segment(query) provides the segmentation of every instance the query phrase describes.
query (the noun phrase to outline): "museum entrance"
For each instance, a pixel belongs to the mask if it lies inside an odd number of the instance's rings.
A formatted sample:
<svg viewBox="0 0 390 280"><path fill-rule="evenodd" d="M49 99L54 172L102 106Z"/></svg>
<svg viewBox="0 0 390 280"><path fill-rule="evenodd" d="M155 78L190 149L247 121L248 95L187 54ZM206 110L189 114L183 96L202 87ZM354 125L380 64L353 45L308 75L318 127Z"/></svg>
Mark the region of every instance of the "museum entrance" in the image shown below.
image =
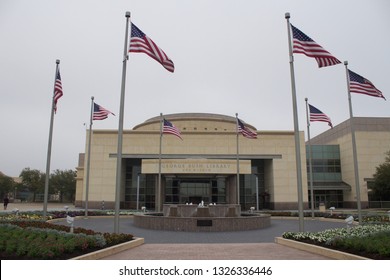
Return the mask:
<svg viewBox="0 0 390 280"><path fill-rule="evenodd" d="M209 174L196 172L190 173L194 169L184 169L189 173L161 173L161 195L160 204L183 204L187 203L199 204L202 200L206 204L214 203L219 204L236 203L237 199L236 194L236 173L213 173ZM127 159L126 162L125 193L125 198L121 205L124 209L141 209L141 207L146 207L146 209L155 209L157 196L155 195L158 188L158 173L143 173L140 161ZM256 207L257 199L259 203L259 209L268 208L270 199L268 191L265 187L264 164L264 160L252 160L251 174L244 174L240 175L240 203L243 210L248 210L252 207Z"/></svg>
<svg viewBox="0 0 390 280"><path fill-rule="evenodd" d="M202 201L204 201L204 203L209 203L210 201L211 188L212 184L212 180L182 180L184 181L180 181L180 197L179 199L180 203L198 204Z"/></svg>
<svg viewBox="0 0 390 280"><path fill-rule="evenodd" d="M164 203L183 204L198 204L202 202L202 200L205 204L214 203L226 203L226 190L225 177L217 178L171 178L167 177L165 183L165 198Z"/></svg>

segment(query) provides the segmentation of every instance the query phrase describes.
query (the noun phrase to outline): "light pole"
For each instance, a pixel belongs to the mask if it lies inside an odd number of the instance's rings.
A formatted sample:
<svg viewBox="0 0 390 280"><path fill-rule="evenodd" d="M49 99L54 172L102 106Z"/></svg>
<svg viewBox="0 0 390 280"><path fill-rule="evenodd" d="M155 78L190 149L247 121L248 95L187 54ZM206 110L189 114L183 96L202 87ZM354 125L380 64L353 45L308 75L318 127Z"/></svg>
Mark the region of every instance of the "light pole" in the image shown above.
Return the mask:
<svg viewBox="0 0 390 280"><path fill-rule="evenodd" d="M258 180L258 176L259 175L255 174L256 182L256 210L259 211L259 189Z"/></svg>
<svg viewBox="0 0 390 280"><path fill-rule="evenodd" d="M139 197L140 181L140 173L138 173L137 176L137 195L136 208L137 212L139 209Z"/></svg>

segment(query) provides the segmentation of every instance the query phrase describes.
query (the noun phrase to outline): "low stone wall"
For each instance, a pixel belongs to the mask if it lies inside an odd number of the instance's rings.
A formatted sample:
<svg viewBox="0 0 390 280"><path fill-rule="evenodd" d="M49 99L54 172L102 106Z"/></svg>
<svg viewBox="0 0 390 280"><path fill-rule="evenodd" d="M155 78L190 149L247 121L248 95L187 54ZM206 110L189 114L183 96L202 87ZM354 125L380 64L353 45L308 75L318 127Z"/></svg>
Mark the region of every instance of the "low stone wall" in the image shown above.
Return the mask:
<svg viewBox="0 0 390 280"><path fill-rule="evenodd" d="M181 231L209 232L228 231L240 231L265 228L271 225L271 216L268 214L263 214L233 217L181 217L159 216L151 214L135 214L133 221L135 226L148 229L158 230Z"/></svg>
<svg viewBox="0 0 390 280"><path fill-rule="evenodd" d="M135 238L131 241L123 243L113 246L100 250L83 255L70 259L72 260L96 260L115 254L119 253L123 251L128 250L141 245L144 244L144 238L134 237Z"/></svg>
<svg viewBox="0 0 390 280"><path fill-rule="evenodd" d="M285 239L281 237L276 237L275 239L275 243L290 247L297 249L306 251L312 253L317 254L334 259L341 260L371 260L369 259L361 256L355 255L340 251L334 250L327 248L293 240L287 239Z"/></svg>

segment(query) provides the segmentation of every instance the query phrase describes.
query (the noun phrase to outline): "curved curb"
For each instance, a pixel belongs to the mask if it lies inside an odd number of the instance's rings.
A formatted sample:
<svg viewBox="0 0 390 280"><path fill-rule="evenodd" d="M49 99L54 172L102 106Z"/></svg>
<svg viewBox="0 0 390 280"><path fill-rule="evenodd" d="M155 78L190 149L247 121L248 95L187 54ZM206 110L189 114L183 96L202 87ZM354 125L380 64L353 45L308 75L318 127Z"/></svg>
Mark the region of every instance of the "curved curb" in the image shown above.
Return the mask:
<svg viewBox="0 0 390 280"><path fill-rule="evenodd" d="M333 259L340 260L371 260L371 259L339 251L326 248L319 246L308 244L306 243L293 240L287 239L280 237L276 237L275 239L275 243L286 246L301 250L320 255Z"/></svg>
<svg viewBox="0 0 390 280"><path fill-rule="evenodd" d="M111 255L116 254L125 250L127 250L141 245L144 244L144 238L140 238L134 237L134 240L120 244L107 248L93 252L83 255L70 259L71 260L97 260Z"/></svg>

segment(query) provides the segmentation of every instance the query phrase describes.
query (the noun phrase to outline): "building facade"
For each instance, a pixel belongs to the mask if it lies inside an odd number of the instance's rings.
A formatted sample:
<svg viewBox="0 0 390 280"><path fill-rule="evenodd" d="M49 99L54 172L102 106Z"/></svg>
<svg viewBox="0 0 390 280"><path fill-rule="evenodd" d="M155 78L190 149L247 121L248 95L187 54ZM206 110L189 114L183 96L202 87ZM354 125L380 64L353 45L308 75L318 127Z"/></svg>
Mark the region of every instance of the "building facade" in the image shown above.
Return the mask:
<svg viewBox="0 0 390 280"><path fill-rule="evenodd" d="M314 206L315 210L322 204L327 208L331 207L340 208L344 208L344 191L351 191L351 186L342 181L341 163L340 156L340 149L339 145L308 145L306 147L306 156L308 179L309 190L313 187ZM309 200L311 206L311 191L309 191ZM311 151L311 157L309 156ZM311 161L311 167L310 164L310 159Z"/></svg>
<svg viewBox="0 0 390 280"><path fill-rule="evenodd" d="M311 139L313 171L313 184L315 201L323 203L328 207L356 208L357 190L355 181L354 158L352 146L351 119L349 119ZM369 185L372 180L377 167L385 161L386 154L390 149L390 118L354 117L353 121L356 143L356 154L358 165L358 183L360 190L360 198L362 208L370 207L370 190Z"/></svg>
<svg viewBox="0 0 390 280"><path fill-rule="evenodd" d="M182 140L173 135L163 134L160 145L161 116L154 117L136 126L131 130L123 130L122 175L120 190L120 209L139 209L143 207L150 209L159 209L164 204L197 203L240 204L243 211L254 207L260 209L298 209L297 184L294 131L257 131L258 135L257 139L249 139L237 134L236 118L219 114L188 113L167 115L163 116L175 125L181 132ZM92 208L115 208L116 176L117 130L93 130L92 138L88 188L86 185L87 161L87 152L81 155L77 169L76 206L83 207L87 198L86 191L88 189L88 206ZM306 171L302 173L303 202L306 209L308 204ZM302 165L300 169L305 170L305 152L304 133L300 132ZM249 129L256 131L253 126L246 124ZM86 141L86 151L88 151L88 141Z"/></svg>
<svg viewBox="0 0 390 280"><path fill-rule="evenodd" d="M298 209L298 195L294 131L257 131L258 139L249 139L237 134L236 118L224 115L197 113L184 113L163 116L181 131L182 140L173 135L163 134L160 142L161 116L151 118L129 130L123 131L122 174L120 190L120 209L161 209L163 204L172 204L193 203L240 204L242 210L248 210L252 207L259 209L287 210ZM309 146L304 139L304 133L300 132L303 208L310 209L312 186L315 209L322 203L327 207L346 208L357 208L357 202L350 120L348 120L311 139L312 161L312 173L309 172ZM81 207L85 205L88 190L88 207L93 208L115 208L116 176L117 130L94 130L92 136L89 181L88 189L86 184L88 140L86 143L85 153L80 155L77 171L76 206ZM386 152L390 150L390 118L361 118L353 117L356 141L361 205L363 209L369 206L369 184L378 165L384 162ZM246 124L252 130L256 130L252 125ZM85 138L89 139L89 130Z"/></svg>

